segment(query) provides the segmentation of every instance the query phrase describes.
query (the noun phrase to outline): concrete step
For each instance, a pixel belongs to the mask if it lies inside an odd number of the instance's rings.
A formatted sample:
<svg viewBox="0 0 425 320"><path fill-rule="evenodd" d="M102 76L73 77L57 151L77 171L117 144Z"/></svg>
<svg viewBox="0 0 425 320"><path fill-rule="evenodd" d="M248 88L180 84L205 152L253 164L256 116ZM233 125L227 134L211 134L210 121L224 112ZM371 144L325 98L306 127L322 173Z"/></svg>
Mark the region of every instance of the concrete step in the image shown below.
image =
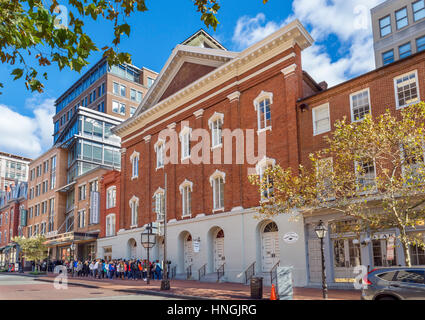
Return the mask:
<svg viewBox="0 0 425 320"><path fill-rule="evenodd" d="M208 282L212 283L221 282L226 282L226 276L224 275L220 280L219 282L217 279L217 274L215 271L214 273L210 273L205 275L205 276L200 279L200 282Z"/></svg>

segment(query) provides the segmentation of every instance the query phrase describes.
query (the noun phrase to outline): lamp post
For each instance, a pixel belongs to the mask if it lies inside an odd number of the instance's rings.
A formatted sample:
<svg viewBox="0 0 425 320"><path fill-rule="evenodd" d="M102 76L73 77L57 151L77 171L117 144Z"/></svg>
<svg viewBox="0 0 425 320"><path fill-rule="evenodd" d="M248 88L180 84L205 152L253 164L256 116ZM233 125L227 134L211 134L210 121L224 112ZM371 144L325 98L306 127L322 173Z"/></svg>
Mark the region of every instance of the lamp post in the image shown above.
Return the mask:
<svg viewBox="0 0 425 320"><path fill-rule="evenodd" d="M167 266L168 268L167 261L167 250L166 252L167 246L167 237L166 239L167 233L167 175L165 172L165 178L164 184L165 182L164 199L164 253L163 257L164 261L163 266L163 278L161 281L161 290L170 290L170 282L167 275Z"/></svg>
<svg viewBox="0 0 425 320"><path fill-rule="evenodd" d="M327 229L322 220L320 220L318 225L315 227L315 231L317 236L320 240L321 248L322 271L322 288L323 298L326 299L328 298L328 292L326 280L325 266L324 247L324 239L327 233Z"/></svg>
<svg viewBox="0 0 425 320"><path fill-rule="evenodd" d="M142 245L146 250L147 248L147 257L148 263L147 268L148 270L147 283L149 286L151 274L150 273L150 259L149 252L150 254L150 249L152 249L156 242L156 235L152 233L152 223L149 223L142 234L141 235L141 241Z"/></svg>
<svg viewBox="0 0 425 320"><path fill-rule="evenodd" d="M70 256L71 272L73 278L74 275L74 253L75 245L73 241L70 246Z"/></svg>

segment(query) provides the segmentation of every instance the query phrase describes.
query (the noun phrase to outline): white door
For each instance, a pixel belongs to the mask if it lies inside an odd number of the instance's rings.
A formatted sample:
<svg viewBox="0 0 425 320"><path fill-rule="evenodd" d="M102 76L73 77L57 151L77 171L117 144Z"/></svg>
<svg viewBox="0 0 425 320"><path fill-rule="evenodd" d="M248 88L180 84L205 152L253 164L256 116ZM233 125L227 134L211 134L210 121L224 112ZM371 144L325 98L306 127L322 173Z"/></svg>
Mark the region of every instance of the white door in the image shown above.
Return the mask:
<svg viewBox="0 0 425 320"><path fill-rule="evenodd" d="M320 240L314 239L309 239L308 242L308 254L309 260L308 258L309 266L309 272L310 282L315 283L319 283L322 281L321 264L321 253Z"/></svg>
<svg viewBox="0 0 425 320"><path fill-rule="evenodd" d="M219 268L225 263L224 248L224 236L221 231L220 231L214 241L214 271L215 271Z"/></svg>
<svg viewBox="0 0 425 320"><path fill-rule="evenodd" d="M262 268L263 272L268 272L279 262L280 254L279 243L278 232L267 232L262 234Z"/></svg>
<svg viewBox="0 0 425 320"><path fill-rule="evenodd" d="M193 250L192 239L190 235L186 238L184 246L184 253L185 271L193 262Z"/></svg>

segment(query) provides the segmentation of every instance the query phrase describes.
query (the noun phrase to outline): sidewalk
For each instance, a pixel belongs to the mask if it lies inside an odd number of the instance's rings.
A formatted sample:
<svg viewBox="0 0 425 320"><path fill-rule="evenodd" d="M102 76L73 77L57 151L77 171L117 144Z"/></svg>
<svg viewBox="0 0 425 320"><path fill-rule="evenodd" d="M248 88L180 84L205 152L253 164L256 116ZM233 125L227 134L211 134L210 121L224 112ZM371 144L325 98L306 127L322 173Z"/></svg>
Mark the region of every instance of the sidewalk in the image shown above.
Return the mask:
<svg viewBox="0 0 425 320"><path fill-rule="evenodd" d="M171 289L168 291L160 291L160 280L152 280L148 286L143 280L120 280L98 279L78 277L68 277L68 284L71 284L102 289L109 289L134 293L150 294L187 299L202 299L239 300L250 299L250 286L236 283L208 283L191 280L170 280ZM313 288L294 288L294 300L322 300L322 290ZM329 300L360 300L360 291L350 290L338 290L332 289L328 291ZM53 282L57 275L53 274L45 276L39 276L37 281L46 281ZM270 299L271 287L266 285L263 289L263 299Z"/></svg>

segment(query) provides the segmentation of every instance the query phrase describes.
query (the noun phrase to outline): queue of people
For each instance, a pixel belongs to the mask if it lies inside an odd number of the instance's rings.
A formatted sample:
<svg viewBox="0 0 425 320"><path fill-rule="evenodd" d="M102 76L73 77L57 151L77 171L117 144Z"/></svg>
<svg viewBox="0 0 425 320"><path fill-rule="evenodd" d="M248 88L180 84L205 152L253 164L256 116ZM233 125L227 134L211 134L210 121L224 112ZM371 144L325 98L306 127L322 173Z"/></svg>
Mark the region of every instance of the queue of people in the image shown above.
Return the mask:
<svg viewBox="0 0 425 320"><path fill-rule="evenodd" d="M53 263L53 265L62 265L66 267L69 273L74 277L89 277L99 279L109 279L142 280L147 281L148 275L149 273L152 280L161 280L163 276L163 269L161 263L157 260L149 263L147 260L127 260L121 259L108 261L101 259L90 261L89 260L83 261L62 261ZM169 268L167 268L167 275L169 275ZM168 266L172 263L168 260Z"/></svg>

